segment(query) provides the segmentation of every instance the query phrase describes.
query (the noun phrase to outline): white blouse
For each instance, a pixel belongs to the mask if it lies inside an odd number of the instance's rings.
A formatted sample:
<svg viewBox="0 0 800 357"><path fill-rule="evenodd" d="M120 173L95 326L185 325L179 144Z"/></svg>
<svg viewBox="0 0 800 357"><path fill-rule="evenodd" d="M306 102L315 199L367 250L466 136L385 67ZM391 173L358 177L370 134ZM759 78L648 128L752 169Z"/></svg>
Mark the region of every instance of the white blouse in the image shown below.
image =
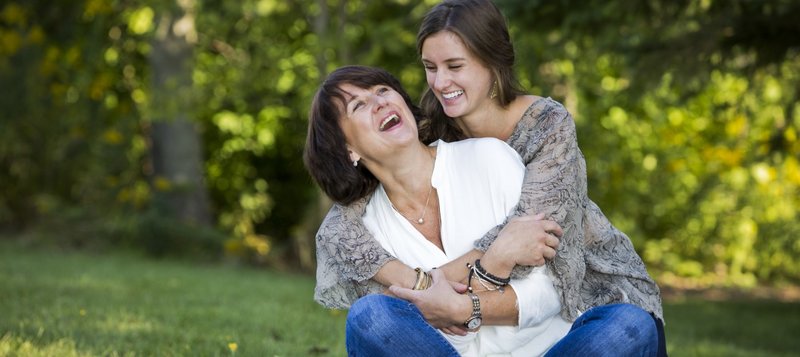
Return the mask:
<svg viewBox="0 0 800 357"><path fill-rule="evenodd" d="M517 153L504 142L493 138L481 138L449 143L438 141L432 144L438 147L431 184L437 189L440 208L443 251L430 242L393 208L382 186L378 187L367 205L364 222L384 249L409 267L421 267L426 270L441 266L473 249L473 242L504 221L519 200L521 187L525 169ZM477 332L462 337L443 334L463 356L485 356L490 355L533 356L543 354L570 330L571 324L559 316L560 302L546 267L537 267L524 279L512 279L511 284L517 296L519 312L518 326L484 326Z"/></svg>

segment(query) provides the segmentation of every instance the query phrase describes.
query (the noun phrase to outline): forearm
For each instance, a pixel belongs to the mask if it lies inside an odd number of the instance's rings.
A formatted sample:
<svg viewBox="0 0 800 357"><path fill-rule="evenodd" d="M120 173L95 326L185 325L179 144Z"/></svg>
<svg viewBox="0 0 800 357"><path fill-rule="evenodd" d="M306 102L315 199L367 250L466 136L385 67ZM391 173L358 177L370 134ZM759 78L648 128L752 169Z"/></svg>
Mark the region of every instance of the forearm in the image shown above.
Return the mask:
<svg viewBox="0 0 800 357"><path fill-rule="evenodd" d="M416 267L411 267L395 259L388 262L381 267L373 278L377 282L386 287L393 285L411 289L416 281L417 274L414 269ZM468 272L467 263L474 264L475 259L481 259L483 252L474 249L438 268L444 272L447 280L467 284L467 278Z"/></svg>
<svg viewBox="0 0 800 357"><path fill-rule="evenodd" d="M349 206L333 205L321 224L316 236L316 240L318 271L324 272L322 282L329 286L334 286L353 282L360 283L374 278L380 269L395 258L382 247L365 225L361 218L366 206L360 201Z"/></svg>
<svg viewBox="0 0 800 357"><path fill-rule="evenodd" d="M503 292L497 291L482 291L476 293L481 301L482 325L489 325L516 326L518 322L517 296L513 288L506 286Z"/></svg>
<svg viewBox="0 0 800 357"><path fill-rule="evenodd" d="M547 259L553 259L559 246L559 238L563 233L562 228L555 222L548 220L543 220L543 215L536 215L520 218L516 218L509 222L501 232L497 240L492 244L476 266L486 276L490 277L494 276L496 281L501 281L510 277L519 278L526 276L530 271L529 267L545 265ZM520 267L527 267L525 272L515 271Z"/></svg>
<svg viewBox="0 0 800 357"><path fill-rule="evenodd" d="M377 282L386 287L394 285L410 289L415 285L417 274L414 269L396 259L388 262L381 267L373 278Z"/></svg>
<svg viewBox="0 0 800 357"><path fill-rule="evenodd" d="M498 326L514 326L518 325L518 310L516 306L517 295L510 286L504 289L504 292L496 291L483 291L475 292L480 301L482 320L482 325L487 326L491 325ZM456 301L453 304L454 308L452 312L452 325L461 326L468 320L472 313L472 300L466 293L458 296Z"/></svg>
<svg viewBox="0 0 800 357"><path fill-rule="evenodd" d="M509 277L515 265L516 265L513 256L517 247L510 247L504 244L509 241L500 241L490 246L485 253L479 250L474 249L441 267L449 281L459 282L466 285L470 285L467 280L470 270L467 265L475 265L476 260L480 259L480 263L483 269L492 274L502 278ZM477 290L485 290L480 284L473 284L473 288Z"/></svg>
<svg viewBox="0 0 800 357"><path fill-rule="evenodd" d="M440 267L449 281L453 281L467 284L468 269L466 264L474 264L475 259L482 259L484 252L474 249Z"/></svg>
<svg viewBox="0 0 800 357"><path fill-rule="evenodd" d="M505 249L496 245L492 245L480 259L480 263L483 269L496 276L503 278L509 277L515 265L515 261L511 258L508 257L508 253L512 253Z"/></svg>

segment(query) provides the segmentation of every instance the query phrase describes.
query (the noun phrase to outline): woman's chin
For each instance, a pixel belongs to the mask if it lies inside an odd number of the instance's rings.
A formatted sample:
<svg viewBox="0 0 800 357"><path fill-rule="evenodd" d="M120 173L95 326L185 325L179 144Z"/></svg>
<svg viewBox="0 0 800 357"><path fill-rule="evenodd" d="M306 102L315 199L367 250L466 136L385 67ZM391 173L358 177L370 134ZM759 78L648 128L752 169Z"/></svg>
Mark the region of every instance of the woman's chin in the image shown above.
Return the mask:
<svg viewBox="0 0 800 357"><path fill-rule="evenodd" d="M459 117L463 115L463 111L459 108L453 107L449 107L445 106L443 111L448 117L455 118Z"/></svg>

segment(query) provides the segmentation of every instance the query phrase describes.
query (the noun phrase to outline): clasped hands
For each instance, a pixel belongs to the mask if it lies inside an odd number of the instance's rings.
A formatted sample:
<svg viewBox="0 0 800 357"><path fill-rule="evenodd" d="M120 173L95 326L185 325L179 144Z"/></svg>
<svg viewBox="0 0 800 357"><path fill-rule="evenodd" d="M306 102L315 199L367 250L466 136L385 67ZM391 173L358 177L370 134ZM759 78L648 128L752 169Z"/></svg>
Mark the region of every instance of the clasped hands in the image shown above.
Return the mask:
<svg viewBox="0 0 800 357"><path fill-rule="evenodd" d="M511 218L481 259L482 264L491 272L499 276L509 276L514 266L518 265L539 266L544 265L545 261L554 257L559 245L559 239L563 233L561 227L553 221L545 220L542 214ZM428 323L448 334L466 335L467 331L463 324L471 313L471 299L465 295L468 283L465 278L462 282L450 281L441 269L435 269L431 271L433 282L427 290L414 290L392 285L388 290L396 296L412 303L419 309ZM473 284L470 285L475 292L486 291L485 287L480 284ZM491 316L485 316L483 321L491 321Z"/></svg>

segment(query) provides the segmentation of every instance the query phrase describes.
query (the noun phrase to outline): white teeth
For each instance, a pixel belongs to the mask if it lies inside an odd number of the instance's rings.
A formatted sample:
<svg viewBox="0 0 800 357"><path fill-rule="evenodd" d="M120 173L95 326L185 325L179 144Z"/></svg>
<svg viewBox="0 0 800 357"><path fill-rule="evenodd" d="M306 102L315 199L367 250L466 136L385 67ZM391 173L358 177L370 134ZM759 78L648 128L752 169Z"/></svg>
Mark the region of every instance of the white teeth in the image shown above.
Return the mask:
<svg viewBox="0 0 800 357"><path fill-rule="evenodd" d="M458 90L453 92L447 93L442 93L442 96L446 99L451 99L456 97L464 93L463 90Z"/></svg>
<svg viewBox="0 0 800 357"><path fill-rule="evenodd" d="M383 120L380 126L380 130L384 130L385 126L390 122L394 120L399 120L399 117L395 114L393 114Z"/></svg>

